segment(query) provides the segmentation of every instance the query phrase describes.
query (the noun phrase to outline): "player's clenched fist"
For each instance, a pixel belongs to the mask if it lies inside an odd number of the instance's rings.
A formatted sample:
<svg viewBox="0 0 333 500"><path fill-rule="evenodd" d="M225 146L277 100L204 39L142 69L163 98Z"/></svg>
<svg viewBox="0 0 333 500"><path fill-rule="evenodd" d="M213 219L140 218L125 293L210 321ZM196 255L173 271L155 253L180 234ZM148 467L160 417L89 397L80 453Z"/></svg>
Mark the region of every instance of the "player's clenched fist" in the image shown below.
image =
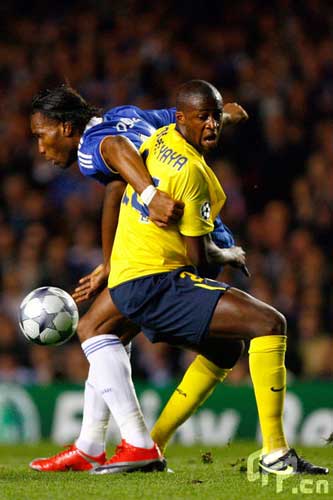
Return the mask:
<svg viewBox="0 0 333 500"><path fill-rule="evenodd" d="M166 193L162 191L157 190L154 196L149 204L149 217L157 226L161 227L165 227L169 224L177 222L182 217L184 209L184 203L180 201L174 200Z"/></svg>

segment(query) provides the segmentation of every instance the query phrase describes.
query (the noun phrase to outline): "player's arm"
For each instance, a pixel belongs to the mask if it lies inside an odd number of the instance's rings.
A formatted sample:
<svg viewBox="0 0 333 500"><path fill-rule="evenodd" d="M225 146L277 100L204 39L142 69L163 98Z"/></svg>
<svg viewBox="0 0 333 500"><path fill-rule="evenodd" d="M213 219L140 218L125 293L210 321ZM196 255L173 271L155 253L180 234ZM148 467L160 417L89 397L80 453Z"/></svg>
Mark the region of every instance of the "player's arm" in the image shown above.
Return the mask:
<svg viewBox="0 0 333 500"><path fill-rule="evenodd" d="M179 201L174 201L164 192L157 190L153 185L152 180L147 170L139 153L132 143L125 136L108 136L103 141L101 145L101 153L106 164L112 169L117 171L125 181L129 183L137 193L141 196L143 200L149 207L149 215L152 221L160 227L164 227L171 223L177 222L183 214L183 203Z"/></svg>
<svg viewBox="0 0 333 500"><path fill-rule="evenodd" d="M108 277L110 270L110 258L118 223L121 200L127 184L121 180L110 182L106 187L103 205L102 220L102 224L101 228L102 234L102 244L104 264L106 278Z"/></svg>
<svg viewBox="0 0 333 500"><path fill-rule="evenodd" d="M210 248L210 252L206 249L211 245L207 242L210 240L209 235L195 236L183 236L186 244L188 256L192 262L194 266L199 267L207 267L213 263L218 264L225 264L223 250L215 245L214 252L212 251L212 247Z"/></svg>
<svg viewBox="0 0 333 500"><path fill-rule="evenodd" d="M205 257L208 264L230 265L234 267L239 268L243 271L245 275L249 277L250 274L246 265L246 254L242 247L236 245L226 248L221 248L214 243L211 233L204 236Z"/></svg>
<svg viewBox="0 0 333 500"><path fill-rule="evenodd" d="M76 287L72 296L78 303L82 302L92 297L106 286L108 277L110 270L110 258L118 222L121 200L127 184L121 180L113 181L106 185L103 206L101 227L103 256L103 263L101 264L89 274L80 279L78 287Z"/></svg>
<svg viewBox="0 0 333 500"><path fill-rule="evenodd" d="M175 112L175 108L168 108L170 109L149 110L151 111L143 110L138 110L143 117L143 119L150 123L153 127L157 129L170 124L176 122ZM248 114L242 106L235 102L231 103L225 103L223 111L223 126L232 125L248 119Z"/></svg>
<svg viewBox="0 0 333 500"><path fill-rule="evenodd" d="M241 248L234 245L232 249L228 248L220 248L226 246L230 247L229 242L235 243L229 231L229 238L226 237L227 228L223 224L219 216L214 222L211 215L210 192L214 191L221 200L221 205L225 196L222 188L217 179L213 177L208 183L206 178L203 174L199 164L195 162L190 166L192 167L185 170L178 176L177 181L176 189L182 190L180 197L185 203L184 215L180 221L178 226L180 232L185 240L188 256L192 262L197 267L206 268L212 264L223 265L227 263L242 268L245 264L245 252ZM221 245L216 245L212 238L212 232L214 228Z"/></svg>
<svg viewBox="0 0 333 500"><path fill-rule="evenodd" d="M193 237L187 236L183 236L187 247L187 253L194 266L204 268L212 264L217 264L222 265L229 264L240 268L249 277L249 273L246 266L246 259L244 250L240 247L235 246L227 249L221 249L212 241L210 233L206 235Z"/></svg>
<svg viewBox="0 0 333 500"><path fill-rule="evenodd" d="M151 124L156 130L166 125L176 122L176 108L163 109L153 110L142 110L138 108L137 110L144 120ZM223 126L235 124L248 119L248 114L242 106L235 102L224 104L223 115Z"/></svg>
<svg viewBox="0 0 333 500"><path fill-rule="evenodd" d="M244 108L237 103L228 103L224 105L223 114L223 126L234 124L236 124L242 121L246 121L248 119L248 115Z"/></svg>

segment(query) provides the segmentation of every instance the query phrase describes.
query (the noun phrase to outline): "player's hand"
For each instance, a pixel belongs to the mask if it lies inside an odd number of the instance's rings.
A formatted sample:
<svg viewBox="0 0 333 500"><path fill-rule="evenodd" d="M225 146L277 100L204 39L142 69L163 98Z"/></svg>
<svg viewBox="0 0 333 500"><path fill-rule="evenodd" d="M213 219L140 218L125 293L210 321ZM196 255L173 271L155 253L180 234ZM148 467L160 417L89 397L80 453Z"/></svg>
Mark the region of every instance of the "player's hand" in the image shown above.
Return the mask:
<svg viewBox="0 0 333 500"><path fill-rule="evenodd" d="M73 299L78 303L86 301L94 296L102 289L106 286L109 273L108 268L102 264L101 264L89 274L83 277L79 281L79 285L77 286L72 294Z"/></svg>
<svg viewBox="0 0 333 500"><path fill-rule="evenodd" d="M184 211L184 203L180 201L176 201L171 198L168 194L162 191L158 190L157 191L149 205L149 216L152 221L159 227L165 227L170 224L178 222L182 216Z"/></svg>
<svg viewBox="0 0 333 500"><path fill-rule="evenodd" d="M228 103L224 105L223 114L224 114L223 123L226 124L236 124L242 121L246 121L248 119L248 115L244 108L237 103L233 102L235 103Z"/></svg>
<svg viewBox="0 0 333 500"><path fill-rule="evenodd" d="M223 254L225 258L225 263L237 268L240 268L244 274L248 277L250 277L251 276L249 271L246 265L246 256L245 252L242 247L236 246L232 246L234 247L227 248L222 250Z"/></svg>

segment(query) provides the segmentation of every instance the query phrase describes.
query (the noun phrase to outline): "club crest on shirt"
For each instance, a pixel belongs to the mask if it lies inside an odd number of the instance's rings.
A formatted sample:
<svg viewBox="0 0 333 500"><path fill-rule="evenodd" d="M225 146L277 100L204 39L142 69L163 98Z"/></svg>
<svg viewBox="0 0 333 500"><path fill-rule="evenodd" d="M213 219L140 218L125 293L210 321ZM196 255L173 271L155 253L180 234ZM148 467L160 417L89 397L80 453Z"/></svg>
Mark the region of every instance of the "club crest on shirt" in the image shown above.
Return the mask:
<svg viewBox="0 0 333 500"><path fill-rule="evenodd" d="M208 220L210 218L211 210L210 203L207 201L203 203L200 208L200 214L201 216L204 220Z"/></svg>

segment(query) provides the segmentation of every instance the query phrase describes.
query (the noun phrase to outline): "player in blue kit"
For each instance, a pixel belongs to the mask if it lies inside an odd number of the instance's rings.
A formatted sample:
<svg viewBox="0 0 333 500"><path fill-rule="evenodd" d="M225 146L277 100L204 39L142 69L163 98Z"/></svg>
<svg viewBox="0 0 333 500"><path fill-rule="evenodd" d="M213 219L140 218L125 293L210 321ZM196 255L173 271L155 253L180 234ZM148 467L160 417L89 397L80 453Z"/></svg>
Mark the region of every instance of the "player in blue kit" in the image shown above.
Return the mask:
<svg viewBox="0 0 333 500"><path fill-rule="evenodd" d="M182 204L173 201L165 194L154 187L137 149L157 128L175 121L175 109L145 111L133 106L123 106L112 109L102 116L71 88L63 86L40 94L34 99L31 120L32 131L38 140L39 152L59 167L67 168L77 160L81 173L106 185L106 191L102 219L102 235L104 263L81 281L73 296L79 302L91 297L102 289L87 314L82 317L79 324L78 333L84 351L90 364L89 375L86 383L83 422L79 438L71 448L48 459L39 459L32 462L31 467L40 471L63 470L88 470L105 461L105 436L110 410L120 430L122 442L113 458L115 464L125 464L116 471L131 470L146 467L159 469L164 467L164 463L146 428L135 394L131 378L131 370L128 357L118 337L123 333L133 329L115 308L110 316L110 297L105 287L109 269L109 262L118 216L120 203L127 180L149 208L149 216L161 227L178 219L182 213ZM199 355L184 377L191 378L199 373L202 381L200 388L189 400L189 405L177 410L179 416L165 419L171 424L163 424L154 438L163 447L175 428L187 418L209 394L215 385L223 378L219 369ZM229 247L221 263L230 263L241 267L245 262L244 251L239 247L235 247L232 236L217 218L215 235L221 247ZM243 109L236 104L230 104L224 119L235 123L247 117ZM240 353L238 348L235 357L236 361ZM133 334L139 330L135 326Z"/></svg>

